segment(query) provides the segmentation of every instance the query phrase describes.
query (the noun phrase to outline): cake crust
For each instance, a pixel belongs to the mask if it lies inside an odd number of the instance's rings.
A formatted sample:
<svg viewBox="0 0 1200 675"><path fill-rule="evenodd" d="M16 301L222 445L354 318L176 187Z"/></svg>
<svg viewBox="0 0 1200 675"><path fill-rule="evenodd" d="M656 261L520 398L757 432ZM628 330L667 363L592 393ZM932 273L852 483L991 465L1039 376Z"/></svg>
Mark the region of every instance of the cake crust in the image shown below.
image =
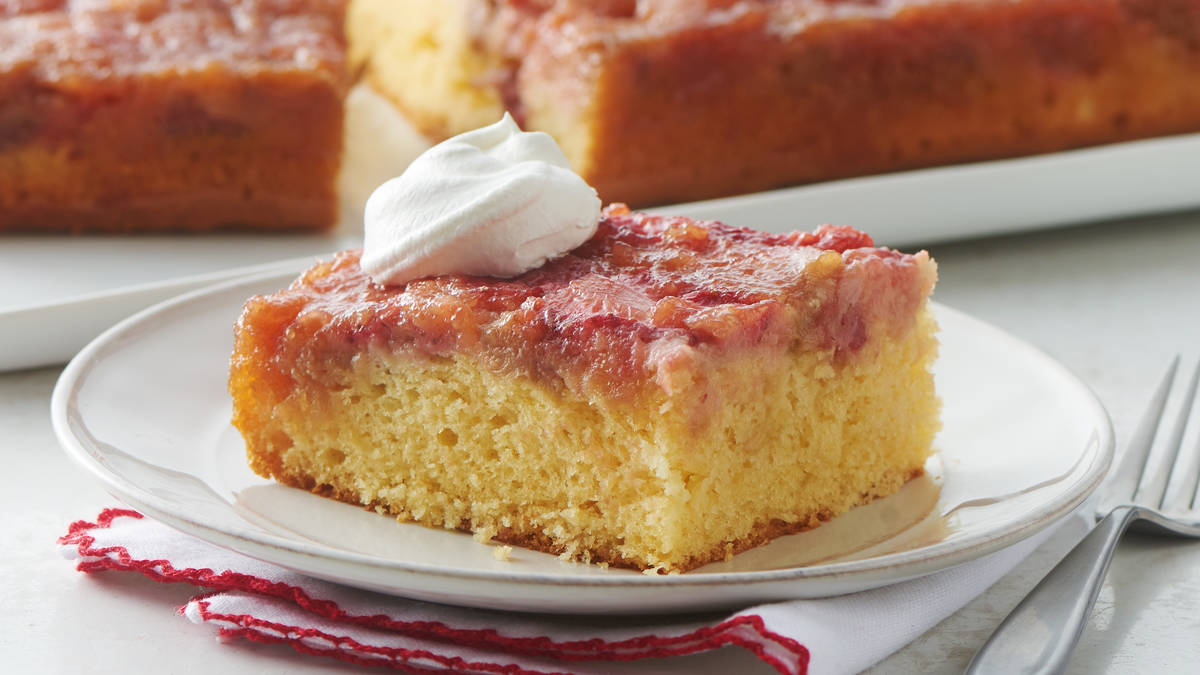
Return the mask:
<svg viewBox="0 0 1200 675"><path fill-rule="evenodd" d="M625 569L646 570L645 560L628 556L616 547L594 546L582 553L540 531L501 527L497 530L487 530L488 523L476 524L469 519L462 519L453 529L466 533L487 531L491 541L571 558L579 558ZM679 561L671 570L676 571L689 571L711 563L728 561L735 555L768 543L777 538L811 530L832 519L836 515L831 509L818 509L790 520L770 519L757 523L743 536L723 542L708 550ZM309 476L297 476L284 473L275 478L283 484L371 511L395 516L402 521L413 520L409 513L387 502L362 503L359 493L325 484L318 484ZM863 494L860 500L850 506L860 506L895 493L904 484L924 475L924 468L919 468L884 476L873 491Z"/></svg>

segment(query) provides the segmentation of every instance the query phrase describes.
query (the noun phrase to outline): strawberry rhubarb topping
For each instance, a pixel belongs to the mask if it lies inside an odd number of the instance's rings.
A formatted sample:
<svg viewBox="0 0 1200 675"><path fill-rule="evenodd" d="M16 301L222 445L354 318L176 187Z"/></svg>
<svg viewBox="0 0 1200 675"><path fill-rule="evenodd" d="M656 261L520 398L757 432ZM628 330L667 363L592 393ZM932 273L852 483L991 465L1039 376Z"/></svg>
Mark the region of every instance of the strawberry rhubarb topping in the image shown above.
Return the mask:
<svg viewBox="0 0 1200 675"><path fill-rule="evenodd" d="M252 330L242 330L242 339L271 354L276 368L274 386L287 387L299 350L322 350L331 359L351 358L364 344L439 358L464 353L497 370L522 374L559 386L616 397L656 385L670 394L678 377L694 378L718 355L725 359L738 350L767 347L780 353L793 348L831 350L836 359L852 358L874 331L907 331L917 306L927 297L937 276L926 252L910 255L874 246L870 236L848 227L825 225L810 233L768 234L718 223L634 213L617 204L602 213L596 234L578 249L513 279L449 275L420 279L393 288L374 284L359 267L359 251L346 251L312 269L285 291L252 299L246 309L258 315Z"/></svg>

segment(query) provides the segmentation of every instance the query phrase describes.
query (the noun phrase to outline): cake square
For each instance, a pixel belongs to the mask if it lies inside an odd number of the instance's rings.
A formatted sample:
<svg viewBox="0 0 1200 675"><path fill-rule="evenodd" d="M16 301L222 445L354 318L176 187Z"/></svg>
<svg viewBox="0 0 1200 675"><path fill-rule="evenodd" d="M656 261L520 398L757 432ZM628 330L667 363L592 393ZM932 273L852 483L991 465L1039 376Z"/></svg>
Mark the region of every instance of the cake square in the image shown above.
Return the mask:
<svg viewBox="0 0 1200 675"><path fill-rule="evenodd" d="M343 0L0 0L0 231L59 232L203 231L230 227L275 230L318 230L332 226L336 215L335 183L342 148L342 99L346 89Z"/></svg>
<svg viewBox="0 0 1200 675"><path fill-rule="evenodd" d="M718 223L645 215L615 204L603 212L595 235L575 251L509 280L446 274L388 288L372 282L360 268L358 250L316 265L284 291L249 299L237 326L230 381L235 417L254 471L296 487L433 527L450 528L575 559L662 572L687 571L782 535L807 529L862 503L893 493L922 471L939 424L931 367L937 348L928 300L937 268L925 252L910 255L874 246L869 236L848 227L824 226L812 233L768 234Z"/></svg>
<svg viewBox="0 0 1200 675"><path fill-rule="evenodd" d="M546 131L556 138L574 167L606 200L642 205L677 203L792 185L931 166L1037 154L1147 137L1200 131L1200 4L1188 0L497 0L351 0L347 26L353 68L435 139L448 137L512 112L524 129Z"/></svg>

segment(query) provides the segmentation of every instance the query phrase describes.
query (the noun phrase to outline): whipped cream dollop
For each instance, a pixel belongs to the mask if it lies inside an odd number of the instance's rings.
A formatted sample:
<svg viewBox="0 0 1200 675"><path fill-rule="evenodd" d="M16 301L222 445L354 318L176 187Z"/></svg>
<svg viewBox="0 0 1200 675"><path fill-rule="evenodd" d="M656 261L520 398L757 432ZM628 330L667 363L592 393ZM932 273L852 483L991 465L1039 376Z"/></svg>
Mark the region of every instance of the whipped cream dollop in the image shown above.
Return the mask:
<svg viewBox="0 0 1200 675"><path fill-rule="evenodd" d="M446 140L423 153L399 176L378 187L366 202L364 246L360 265L377 284L397 285L422 277L453 273L502 277L516 276L576 248L594 234L602 205L594 189L575 173L554 140L543 132L523 132L507 113L499 122Z"/></svg>

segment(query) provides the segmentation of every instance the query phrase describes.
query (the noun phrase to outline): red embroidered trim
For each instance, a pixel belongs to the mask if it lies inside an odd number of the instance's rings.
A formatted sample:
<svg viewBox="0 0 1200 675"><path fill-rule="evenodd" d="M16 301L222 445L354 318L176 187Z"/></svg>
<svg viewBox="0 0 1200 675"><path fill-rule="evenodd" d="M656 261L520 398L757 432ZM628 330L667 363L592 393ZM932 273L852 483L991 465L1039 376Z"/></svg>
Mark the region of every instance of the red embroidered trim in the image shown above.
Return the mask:
<svg viewBox="0 0 1200 675"><path fill-rule="evenodd" d="M165 583L188 583L216 589L250 592L289 601L326 619L394 632L416 638L436 640L570 661L593 660L626 661L691 654L731 645L745 648L784 675L806 675L810 659L809 649L793 639L768 630L761 617L754 615L740 616L680 636L666 637L652 635L612 642L597 638L580 641L556 642L547 637L517 638L501 635L492 629L455 629L439 622L397 621L383 615L363 616L349 615L334 602L310 597L302 588L230 571L218 573L206 568L177 570L166 560L136 560L121 546L95 548L90 530L109 527L119 517L143 518L134 510L109 508L100 513L96 523L80 521L70 524L68 534L58 539L59 544L76 546L81 556L94 559L79 561L77 569L89 573L108 569L136 571L153 580ZM264 636L253 637L245 631L222 629L222 634L265 642L287 642L300 651L350 660L337 653L310 647L298 642ZM767 652L767 646L736 634L739 627L746 627L795 656L795 669L785 660ZM520 674L527 671L515 670L483 671ZM367 658L368 665L382 665ZM435 672L422 669L410 672ZM428 654L427 658L443 658Z"/></svg>
<svg viewBox="0 0 1200 675"><path fill-rule="evenodd" d="M364 644L349 637L332 635L323 631L266 621L248 614L225 614L210 611L208 602L199 599L197 604L201 618L206 621L230 623L239 628L220 627L222 637L239 637L260 642L289 644L299 651L337 658L364 665L381 666L394 666L414 673L442 673L446 671L423 668L409 662L415 659L427 659L455 671L467 671L513 675L570 675L559 671L550 672L529 670L514 664L501 664L485 662L471 662L459 657L449 657L425 650L414 650ZM316 647L312 644L314 640L329 643L329 648ZM283 633L282 637L270 633Z"/></svg>

